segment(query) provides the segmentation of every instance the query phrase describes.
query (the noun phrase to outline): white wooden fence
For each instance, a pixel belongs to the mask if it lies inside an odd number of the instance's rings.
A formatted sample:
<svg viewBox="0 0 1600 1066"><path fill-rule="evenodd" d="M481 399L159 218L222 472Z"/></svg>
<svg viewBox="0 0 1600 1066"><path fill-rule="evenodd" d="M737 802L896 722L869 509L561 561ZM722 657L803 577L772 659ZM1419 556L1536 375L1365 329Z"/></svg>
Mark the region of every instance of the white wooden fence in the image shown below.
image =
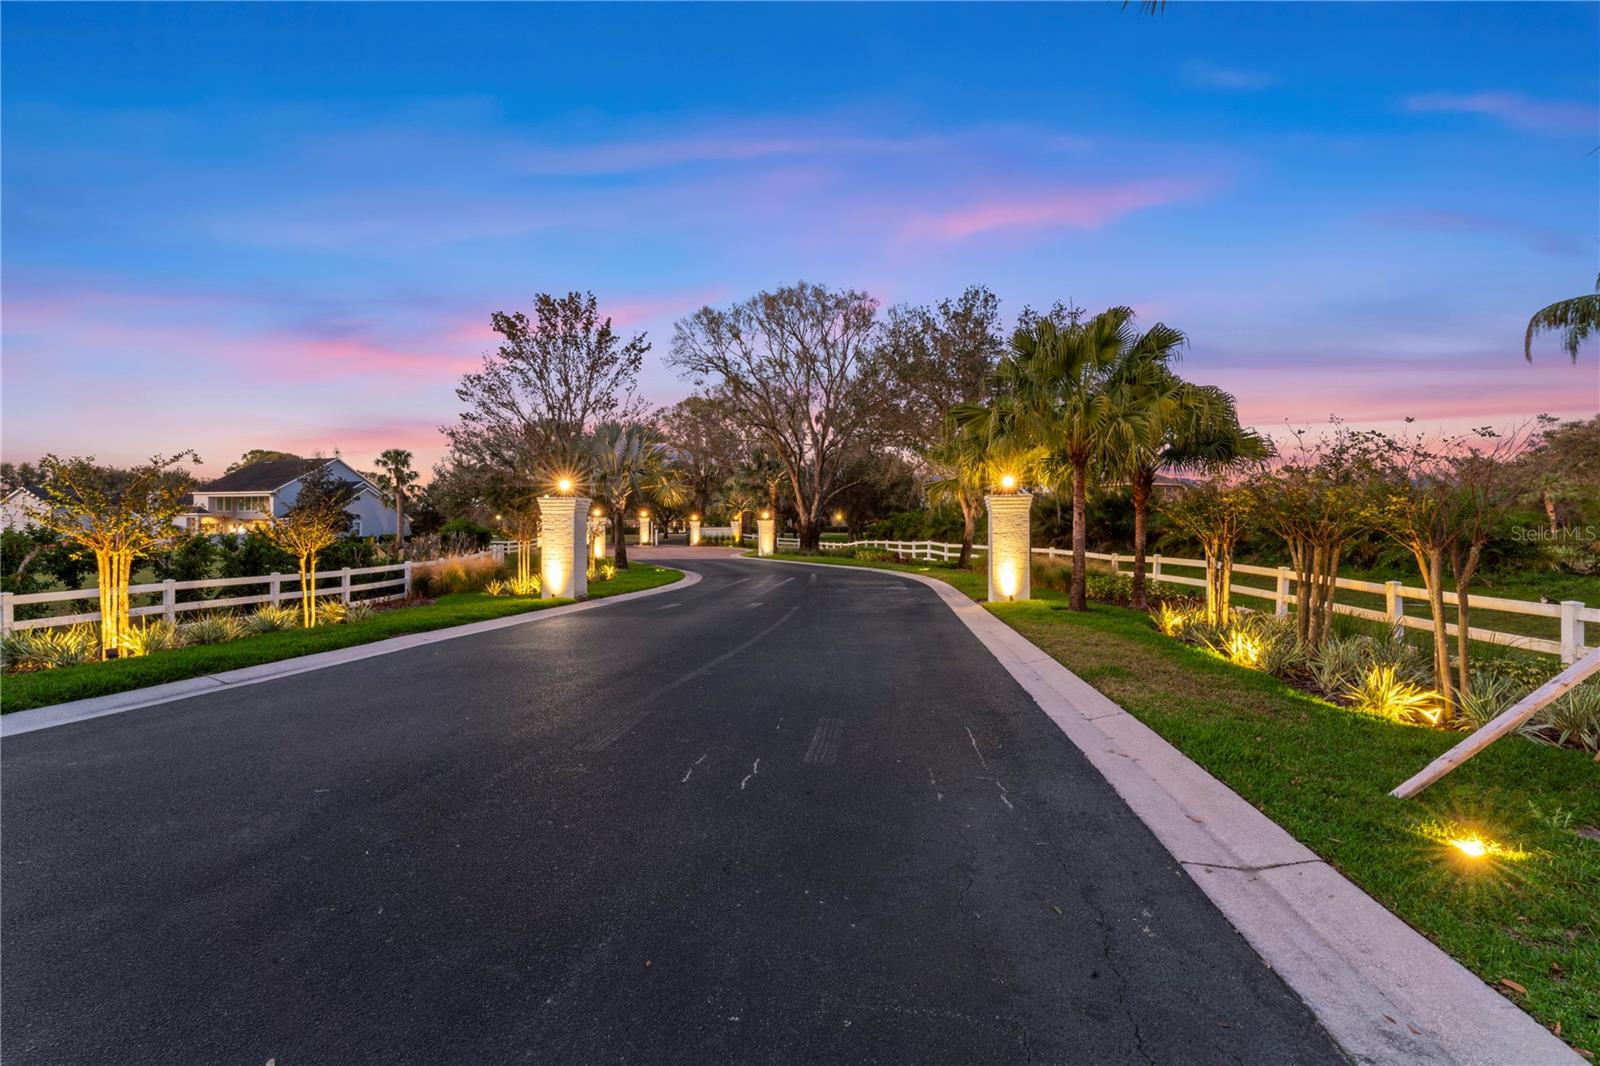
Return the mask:
<svg viewBox="0 0 1600 1066"><path fill-rule="evenodd" d="M1472 594L1468 605L1473 609L1558 619L1560 637L1554 640L1469 626L1470 639L1559 656L1564 664L1574 663L1586 653L1586 622L1600 623L1600 609L1575 600L1549 603ZM1383 610L1335 602L1334 611L1431 632L1431 618L1406 614L1406 602L1428 603L1427 590L1398 581L1374 582L1338 577L1337 589L1383 596ZM1271 601L1276 615L1286 616L1295 596L1296 574L1291 568L1234 564L1232 573L1274 579L1270 589L1234 583L1232 595ZM933 541L866 540L849 542L822 542L823 551L859 547L883 549L915 559L953 560L959 556L960 545ZM1204 589L1204 560L1151 555L1146 558L1149 579ZM1088 558L1110 563L1113 573L1124 573L1132 558L1129 554L1088 552ZM1035 557L1071 561L1069 549L1033 548ZM1455 592L1445 591L1444 600L1451 608L1458 602ZM1173 568L1201 570L1198 576L1171 573ZM985 554L983 545L974 545L974 556ZM1455 637L1459 627L1449 622L1448 633Z"/></svg>
<svg viewBox="0 0 1600 1066"><path fill-rule="evenodd" d="M130 596L161 595L161 603L130 608L131 617L159 616L174 623L181 613L263 604L280 605L300 599L300 575L275 572L269 575L184 581L169 580L129 586ZM322 598L336 596L347 605L358 593L365 602L402 598L411 590L413 563L409 561L378 566L324 571L318 572L316 596ZM0 632L99 622L99 610L19 620L15 618L16 608L30 605L70 603L81 600L98 601L98 588L20 594L0 593ZM178 592L187 590L224 589L268 585L267 593L179 601ZM358 582L354 578L377 578Z"/></svg>

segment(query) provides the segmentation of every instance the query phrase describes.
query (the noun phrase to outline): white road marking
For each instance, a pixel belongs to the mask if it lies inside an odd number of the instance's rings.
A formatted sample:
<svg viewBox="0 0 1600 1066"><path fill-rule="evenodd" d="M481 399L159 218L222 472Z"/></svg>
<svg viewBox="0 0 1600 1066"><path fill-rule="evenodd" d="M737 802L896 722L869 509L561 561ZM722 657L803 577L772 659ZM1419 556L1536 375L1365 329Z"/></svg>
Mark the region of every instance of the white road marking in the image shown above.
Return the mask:
<svg viewBox="0 0 1600 1066"><path fill-rule="evenodd" d="M707 757L707 754L703 754L687 770L680 783L686 783L691 777L695 767L704 762Z"/></svg>
<svg viewBox="0 0 1600 1066"><path fill-rule="evenodd" d="M657 610L668 610L683 606L681 603L670 603L657 608Z"/></svg>
<svg viewBox="0 0 1600 1066"><path fill-rule="evenodd" d="M983 756L969 727L966 730L968 733L971 744L980 762L980 764L987 773L989 769Z"/></svg>
<svg viewBox="0 0 1600 1066"><path fill-rule="evenodd" d="M754 762L752 768L751 773L745 776L741 782L740 789L744 790L750 779L758 773L760 759L758 757Z"/></svg>
<svg viewBox="0 0 1600 1066"><path fill-rule="evenodd" d="M748 608L761 606L763 603L763 601L754 601L745 605Z"/></svg>
<svg viewBox="0 0 1600 1066"><path fill-rule="evenodd" d="M1014 806L1006 795L1007 790L1003 784L997 780L995 782L1001 793L1000 799L1008 809L1015 810Z"/></svg>

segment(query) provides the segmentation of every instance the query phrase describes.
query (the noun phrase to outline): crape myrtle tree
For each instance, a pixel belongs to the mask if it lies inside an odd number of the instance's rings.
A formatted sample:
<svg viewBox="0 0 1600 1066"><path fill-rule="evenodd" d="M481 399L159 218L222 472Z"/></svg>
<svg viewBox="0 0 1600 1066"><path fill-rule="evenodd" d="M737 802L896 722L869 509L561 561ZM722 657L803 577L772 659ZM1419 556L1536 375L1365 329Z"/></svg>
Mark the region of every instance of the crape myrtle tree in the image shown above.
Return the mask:
<svg viewBox="0 0 1600 1066"><path fill-rule="evenodd" d="M1353 431L1335 421L1332 432L1310 441L1304 430L1295 430L1296 447L1279 467L1257 478L1252 485L1259 525L1283 538L1295 575L1296 601L1295 620L1297 641L1307 648L1319 648L1331 634L1339 567L1350 542L1372 528L1370 501L1381 437L1367 431Z"/></svg>
<svg viewBox="0 0 1600 1066"><path fill-rule="evenodd" d="M1201 545L1205 561L1206 601L1206 621L1213 626L1225 625L1231 618L1231 578L1235 547L1249 529L1252 521L1254 497L1247 487L1214 477L1198 485L1180 490L1165 506L1163 512L1169 521L1195 538Z"/></svg>
<svg viewBox="0 0 1600 1066"><path fill-rule="evenodd" d="M351 517L345 509L356 495L357 485L334 477L327 463L312 466L301 476L299 494L284 515L269 519L265 526L266 535L280 548L295 557L298 566L303 628L316 626L317 566L319 553L333 545L350 526Z"/></svg>
<svg viewBox="0 0 1600 1066"><path fill-rule="evenodd" d="M800 546L808 551L817 549L831 497L839 486L845 465L878 428L883 408L883 378L875 359L876 301L864 292L830 289L804 282L755 296L724 310L705 307L676 324L671 362L699 385L706 385L732 399L745 426L782 465L795 508Z"/></svg>
<svg viewBox="0 0 1600 1066"><path fill-rule="evenodd" d="M194 451L184 451L171 456L158 455L126 471L111 471L96 465L93 457L60 458L47 454L38 464L47 506L39 508L34 521L94 558L98 577L101 650L103 659L120 655L129 629L131 570L136 559L166 545L180 533L174 519L184 508L194 480L182 466L200 463Z"/></svg>

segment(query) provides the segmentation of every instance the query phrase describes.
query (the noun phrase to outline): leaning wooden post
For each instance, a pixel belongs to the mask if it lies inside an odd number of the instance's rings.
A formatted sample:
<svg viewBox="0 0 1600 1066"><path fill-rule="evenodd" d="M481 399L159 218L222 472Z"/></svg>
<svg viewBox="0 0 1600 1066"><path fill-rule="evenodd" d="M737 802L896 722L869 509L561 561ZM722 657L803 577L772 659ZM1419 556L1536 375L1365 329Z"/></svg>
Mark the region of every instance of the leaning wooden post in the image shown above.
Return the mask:
<svg viewBox="0 0 1600 1066"><path fill-rule="evenodd" d="M1023 600L1031 598L1031 540L1030 517L1033 496L1028 492L1004 491L985 495L988 523L988 583L987 598L989 602Z"/></svg>
<svg viewBox="0 0 1600 1066"><path fill-rule="evenodd" d="M1518 728L1540 710L1600 670L1600 649L1599 647L1487 723L1391 792L1396 798L1410 798L1474 756L1494 741Z"/></svg>

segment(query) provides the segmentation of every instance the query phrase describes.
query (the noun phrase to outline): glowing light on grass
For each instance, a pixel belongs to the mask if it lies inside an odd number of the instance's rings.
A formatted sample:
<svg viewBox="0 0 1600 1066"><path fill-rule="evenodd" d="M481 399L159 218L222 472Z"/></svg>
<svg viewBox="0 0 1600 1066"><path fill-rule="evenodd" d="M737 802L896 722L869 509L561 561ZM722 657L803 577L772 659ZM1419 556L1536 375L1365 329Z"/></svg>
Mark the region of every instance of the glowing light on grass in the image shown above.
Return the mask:
<svg viewBox="0 0 1600 1066"><path fill-rule="evenodd" d="M1501 863L1522 861L1529 858L1529 852L1501 840L1477 827L1453 821L1429 819L1417 827L1418 834L1443 849L1447 856L1474 866L1493 866Z"/></svg>
<svg viewBox="0 0 1600 1066"><path fill-rule="evenodd" d="M1458 838L1448 842L1459 851L1470 858L1481 858L1488 854L1488 846L1480 839L1474 837L1470 838Z"/></svg>
<svg viewBox="0 0 1600 1066"><path fill-rule="evenodd" d="M1019 587L1017 567L1014 563L1003 563L996 567L996 582L1002 596L1008 601L1013 600Z"/></svg>

